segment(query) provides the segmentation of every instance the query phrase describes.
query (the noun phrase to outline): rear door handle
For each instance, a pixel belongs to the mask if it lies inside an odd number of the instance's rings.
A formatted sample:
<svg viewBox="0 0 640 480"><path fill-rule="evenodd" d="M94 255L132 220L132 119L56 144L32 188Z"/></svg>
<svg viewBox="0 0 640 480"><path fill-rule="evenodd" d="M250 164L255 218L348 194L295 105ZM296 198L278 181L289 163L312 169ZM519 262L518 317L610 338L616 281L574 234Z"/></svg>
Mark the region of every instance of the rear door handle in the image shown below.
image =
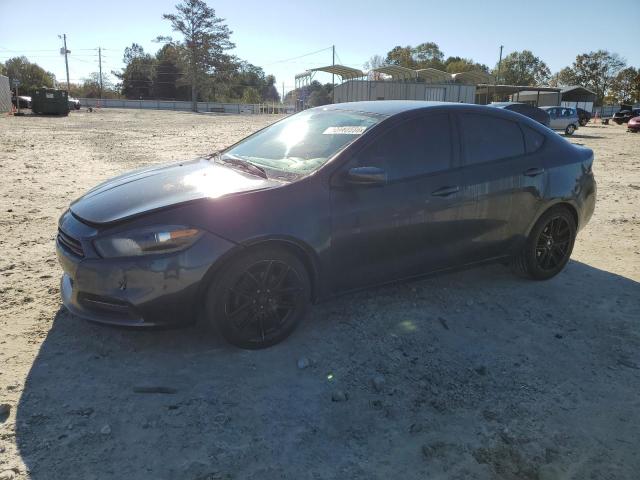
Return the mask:
<svg viewBox="0 0 640 480"><path fill-rule="evenodd" d="M432 192L433 197L434 196L439 196L443 197L451 195L460 191L458 186L446 186L448 187L443 187L439 189Z"/></svg>
<svg viewBox="0 0 640 480"><path fill-rule="evenodd" d="M523 173L526 176L530 177L534 177L540 175L545 172L543 168L536 167L532 167L534 168L530 168Z"/></svg>

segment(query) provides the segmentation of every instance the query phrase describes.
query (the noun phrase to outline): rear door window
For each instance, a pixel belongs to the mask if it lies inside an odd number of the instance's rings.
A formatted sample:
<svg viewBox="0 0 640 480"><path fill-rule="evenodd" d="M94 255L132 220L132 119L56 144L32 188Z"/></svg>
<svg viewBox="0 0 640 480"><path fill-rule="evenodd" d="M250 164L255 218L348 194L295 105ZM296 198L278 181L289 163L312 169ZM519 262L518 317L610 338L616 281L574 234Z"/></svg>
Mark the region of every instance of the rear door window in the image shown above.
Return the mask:
<svg viewBox="0 0 640 480"><path fill-rule="evenodd" d="M357 156L357 165L378 167L386 170L389 181L400 180L445 170L451 168L452 148L449 115L444 113L432 114L422 117L406 121L396 126L364 148Z"/></svg>
<svg viewBox="0 0 640 480"><path fill-rule="evenodd" d="M461 131L463 140L464 164L469 165L484 163L507 158L519 156L525 154L525 145L522 131L516 122L484 114L468 113L459 114Z"/></svg>

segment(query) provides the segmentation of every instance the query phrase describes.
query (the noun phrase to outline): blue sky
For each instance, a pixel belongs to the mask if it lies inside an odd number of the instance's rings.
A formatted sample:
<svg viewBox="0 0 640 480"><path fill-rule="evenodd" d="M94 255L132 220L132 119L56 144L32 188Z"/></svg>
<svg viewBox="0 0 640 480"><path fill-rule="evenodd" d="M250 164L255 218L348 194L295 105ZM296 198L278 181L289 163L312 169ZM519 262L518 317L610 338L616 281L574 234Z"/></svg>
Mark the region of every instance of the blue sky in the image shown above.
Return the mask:
<svg viewBox="0 0 640 480"><path fill-rule="evenodd" d="M331 50L288 61L282 61L335 45L340 60L343 64L361 68L364 62L374 54L384 54L396 45L413 45L428 41L435 41L446 55L457 55L493 66L498 60L499 45L504 45L504 55L515 50L529 49L542 58L554 72L571 63L577 54L591 50L604 49L619 53L631 65L640 67L640 49L628 30L619 26L640 24L640 0L584 0L562 4L557 1L542 0L521 3L529 6L520 9L516 0L457 0L453 1L409 0L384 1L380 0L322 0L318 2L273 0L267 3L248 0L207 0L234 31L232 38L237 46L233 53L276 75L279 90L284 82L287 91L293 86L295 74L309 68L331 64ZM64 60L58 51L62 44L57 35L66 32L70 51L70 76L72 81L79 81L97 69L97 46L104 47L103 72L121 68L122 50L133 42L141 44L147 51L154 52L160 47L153 40L157 35L173 34L161 14L173 12L177 0L140 0L97 2L82 0L67 0L55 3L47 0L0 0L0 60L23 54L55 74L59 81L65 80Z"/></svg>

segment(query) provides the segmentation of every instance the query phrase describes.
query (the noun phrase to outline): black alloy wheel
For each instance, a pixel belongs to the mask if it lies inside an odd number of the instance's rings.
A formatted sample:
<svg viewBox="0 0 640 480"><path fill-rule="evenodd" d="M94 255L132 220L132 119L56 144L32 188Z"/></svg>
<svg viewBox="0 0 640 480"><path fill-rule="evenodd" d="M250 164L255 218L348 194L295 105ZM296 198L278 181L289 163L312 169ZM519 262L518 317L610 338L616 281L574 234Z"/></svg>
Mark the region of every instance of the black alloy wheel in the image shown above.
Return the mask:
<svg viewBox="0 0 640 480"><path fill-rule="evenodd" d="M252 349L265 348L281 341L293 331L304 315L309 302L310 292L310 284L305 267L297 257L285 251L275 250L262 252L258 249L232 263L218 275L219 281L212 284L208 297L212 302L209 315L215 323L226 340L238 347Z"/></svg>
<svg viewBox="0 0 640 480"><path fill-rule="evenodd" d="M577 229L576 220L567 207L559 206L549 210L542 215L533 227L521 252L514 258L513 265L515 272L536 280L547 280L558 274L569 261L573 248Z"/></svg>
<svg viewBox="0 0 640 480"><path fill-rule="evenodd" d="M552 271L565 261L572 242L570 225L564 217L560 216L556 216L550 220L539 234L536 246L536 260L539 268L544 271Z"/></svg>

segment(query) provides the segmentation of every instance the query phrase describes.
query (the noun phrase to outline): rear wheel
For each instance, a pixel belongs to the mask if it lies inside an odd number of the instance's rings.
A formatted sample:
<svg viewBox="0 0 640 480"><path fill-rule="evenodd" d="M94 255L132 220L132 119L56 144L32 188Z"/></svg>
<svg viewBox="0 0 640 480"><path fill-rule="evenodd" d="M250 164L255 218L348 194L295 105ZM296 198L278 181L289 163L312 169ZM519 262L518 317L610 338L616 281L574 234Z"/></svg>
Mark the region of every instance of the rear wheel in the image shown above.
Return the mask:
<svg viewBox="0 0 640 480"><path fill-rule="evenodd" d="M571 124L567 126L565 130L565 134L569 136L573 135L576 129L575 125Z"/></svg>
<svg viewBox="0 0 640 480"><path fill-rule="evenodd" d="M523 249L514 260L514 267L517 272L536 280L547 280L558 274L566 265L569 259L574 245L577 227L573 215L565 207L556 207L543 214L531 231Z"/></svg>
<svg viewBox="0 0 640 480"><path fill-rule="evenodd" d="M228 342L241 348L252 349L265 348L280 342L290 335L305 315L310 300L310 281L305 267L298 257L285 250L274 248L254 249L236 259L221 269L209 288L207 298L207 315L209 322L214 324Z"/></svg>

